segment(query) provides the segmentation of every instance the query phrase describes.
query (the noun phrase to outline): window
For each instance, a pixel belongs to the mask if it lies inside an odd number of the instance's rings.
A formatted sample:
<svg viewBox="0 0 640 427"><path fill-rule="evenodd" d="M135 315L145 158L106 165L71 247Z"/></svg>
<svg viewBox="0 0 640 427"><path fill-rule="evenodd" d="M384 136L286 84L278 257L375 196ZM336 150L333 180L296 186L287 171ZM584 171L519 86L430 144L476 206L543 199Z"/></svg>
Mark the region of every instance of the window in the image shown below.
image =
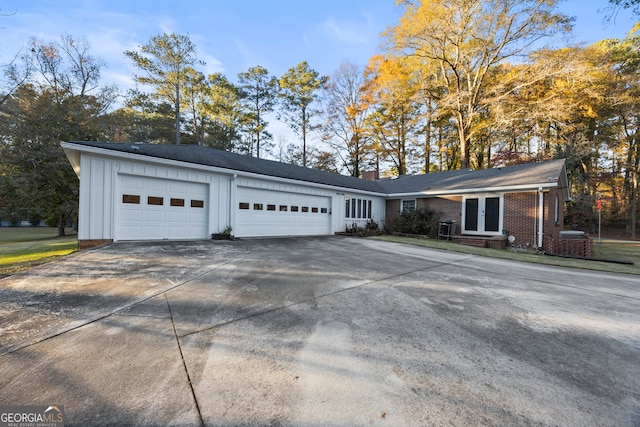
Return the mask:
<svg viewBox="0 0 640 427"><path fill-rule="evenodd" d="M345 201L345 217L348 218L350 217L350 201L352 201L348 198L346 198Z"/></svg>
<svg viewBox="0 0 640 427"><path fill-rule="evenodd" d="M171 198L170 201L170 206L179 207L184 207L185 205L185 200L183 199Z"/></svg>
<svg viewBox="0 0 640 427"><path fill-rule="evenodd" d="M149 196L148 196L147 200L147 204L150 205L162 206L163 204L163 197Z"/></svg>
<svg viewBox="0 0 640 427"><path fill-rule="evenodd" d="M291 211L294 212L298 212L299 208L298 206L291 206Z"/></svg>
<svg viewBox="0 0 640 427"><path fill-rule="evenodd" d="M485 199L484 230L490 232L499 232L500 215L499 217L500 207L500 197L489 197Z"/></svg>
<svg viewBox="0 0 640 427"><path fill-rule="evenodd" d="M317 207L312 207L312 213L318 213L319 211Z"/></svg>
<svg viewBox="0 0 640 427"><path fill-rule="evenodd" d="M254 203L253 205L253 209L256 210L263 210L263 204L261 203Z"/></svg>
<svg viewBox="0 0 640 427"><path fill-rule="evenodd" d="M409 200L402 200L401 203L401 212L406 213L410 213L416 210L416 201L415 199L411 199Z"/></svg>
<svg viewBox="0 0 640 427"><path fill-rule="evenodd" d="M190 206L193 208L204 208L204 201L200 200L191 200Z"/></svg>
<svg viewBox="0 0 640 427"><path fill-rule="evenodd" d="M328 209L326 208L321 208L321 213L328 213Z"/></svg>
<svg viewBox="0 0 640 427"><path fill-rule="evenodd" d="M302 212L309 212L309 207L303 206L301 209Z"/></svg>
<svg viewBox="0 0 640 427"><path fill-rule="evenodd" d="M554 220L554 224L557 226L560 225L559 222L559 199L557 195L555 197Z"/></svg>
<svg viewBox="0 0 640 427"><path fill-rule="evenodd" d="M367 216L368 214L367 218L371 219L372 217L372 201L370 200L368 200L368 205Z"/></svg>
<svg viewBox="0 0 640 427"><path fill-rule="evenodd" d="M478 231L478 209L479 199L475 198L465 200L465 223L464 221L466 231Z"/></svg>
<svg viewBox="0 0 640 427"><path fill-rule="evenodd" d="M463 232L471 234L498 235L501 234L503 220L502 216L503 204L503 200L502 196L486 195L488 196L477 196L465 198L463 200L462 212Z"/></svg>
<svg viewBox="0 0 640 427"><path fill-rule="evenodd" d="M286 205L280 205L279 207L279 211L282 212L286 212L288 210L288 206Z"/></svg>
<svg viewBox="0 0 640 427"><path fill-rule="evenodd" d="M248 210L250 206L249 203L244 202L240 202L239 205L239 209L244 210Z"/></svg>
<svg viewBox="0 0 640 427"><path fill-rule="evenodd" d="M351 203L351 218L356 218L356 204L355 200L352 200Z"/></svg>
<svg viewBox="0 0 640 427"><path fill-rule="evenodd" d="M125 204L140 204L140 196L138 195L131 195L123 194L122 202Z"/></svg>
<svg viewBox="0 0 640 427"><path fill-rule="evenodd" d="M270 211L275 211L276 209L276 205L272 204L268 204L267 206L267 210Z"/></svg>

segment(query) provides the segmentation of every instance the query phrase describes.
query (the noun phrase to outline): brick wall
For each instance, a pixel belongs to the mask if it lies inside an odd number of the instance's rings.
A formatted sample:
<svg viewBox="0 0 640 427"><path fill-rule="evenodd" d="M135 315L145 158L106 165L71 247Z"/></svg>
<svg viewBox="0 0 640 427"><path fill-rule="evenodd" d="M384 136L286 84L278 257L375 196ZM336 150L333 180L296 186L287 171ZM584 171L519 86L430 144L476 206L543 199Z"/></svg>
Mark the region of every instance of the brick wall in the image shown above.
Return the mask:
<svg viewBox="0 0 640 427"><path fill-rule="evenodd" d="M537 246L537 237L536 233L537 221L537 202L539 197L537 192L529 192L525 193L506 193L504 196L504 209L503 226L508 235L512 235L516 238L515 244L519 246L532 248Z"/></svg>
<svg viewBox="0 0 640 427"><path fill-rule="evenodd" d="M79 240L79 249L82 250L91 248L97 246L113 242L113 240L111 239L101 239L97 240L93 239L95 240Z"/></svg>
<svg viewBox="0 0 640 427"><path fill-rule="evenodd" d="M425 199L419 199L417 203L427 208L431 209L440 214L440 220L451 220L456 221L457 225L456 230L456 234L460 234L461 224L462 196L449 196L447 197L440 197Z"/></svg>
<svg viewBox="0 0 640 427"><path fill-rule="evenodd" d="M386 202L385 223L388 228L390 228L396 218L400 215L400 211L401 201L399 200L387 200Z"/></svg>
<svg viewBox="0 0 640 427"><path fill-rule="evenodd" d="M544 235L544 250L551 254L582 258L593 258L593 240L588 237L581 239L561 239L556 236L548 235Z"/></svg>
<svg viewBox="0 0 640 427"><path fill-rule="evenodd" d="M513 235L516 239L514 244L521 247L536 248L538 241L538 234L539 194L536 190L531 192L504 193L504 208L503 227L509 235ZM563 220L563 200L561 190L553 188L548 192L544 193L543 200L543 216L544 234L557 238L558 232L562 230ZM462 227L462 196L450 196L448 197L441 197L417 199L417 205L432 209L440 214L440 220L455 220L457 224L455 235L459 235ZM400 200L387 200L387 225L391 225L393 221L400 213ZM556 195L558 199L558 214L556 219Z"/></svg>

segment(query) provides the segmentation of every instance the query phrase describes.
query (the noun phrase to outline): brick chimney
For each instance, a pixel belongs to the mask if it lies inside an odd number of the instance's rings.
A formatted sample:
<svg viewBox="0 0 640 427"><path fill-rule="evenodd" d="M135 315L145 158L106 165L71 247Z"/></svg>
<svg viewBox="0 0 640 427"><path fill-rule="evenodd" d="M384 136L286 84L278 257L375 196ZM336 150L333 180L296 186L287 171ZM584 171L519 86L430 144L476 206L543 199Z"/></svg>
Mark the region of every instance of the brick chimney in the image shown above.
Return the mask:
<svg viewBox="0 0 640 427"><path fill-rule="evenodd" d="M373 170L369 171L363 171L362 174L362 179L367 180L374 181L378 179L379 179L379 172L376 170Z"/></svg>

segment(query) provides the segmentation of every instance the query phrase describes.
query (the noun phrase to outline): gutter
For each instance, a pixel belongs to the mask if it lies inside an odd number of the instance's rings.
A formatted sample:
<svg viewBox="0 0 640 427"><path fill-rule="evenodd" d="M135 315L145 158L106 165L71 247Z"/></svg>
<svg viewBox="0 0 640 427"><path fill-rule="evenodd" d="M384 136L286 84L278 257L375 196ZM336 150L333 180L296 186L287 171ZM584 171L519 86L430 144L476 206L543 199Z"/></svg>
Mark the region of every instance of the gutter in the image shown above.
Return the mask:
<svg viewBox="0 0 640 427"><path fill-rule="evenodd" d="M140 161L141 159L149 163L157 163L169 166L176 166L184 168L201 170L223 174L231 177L236 176L240 176L250 178L267 179L276 182L280 182L290 184L301 185L333 191L349 192L354 193L379 197L386 197L386 193L381 193L370 191L313 182L272 176L223 168L214 166L202 165L178 160L164 159L164 158L109 149L98 147L94 147L76 144L69 142L60 142L78 177L80 173L79 157L72 152L85 152L120 159L124 159ZM75 161L74 161L77 156L77 170Z"/></svg>

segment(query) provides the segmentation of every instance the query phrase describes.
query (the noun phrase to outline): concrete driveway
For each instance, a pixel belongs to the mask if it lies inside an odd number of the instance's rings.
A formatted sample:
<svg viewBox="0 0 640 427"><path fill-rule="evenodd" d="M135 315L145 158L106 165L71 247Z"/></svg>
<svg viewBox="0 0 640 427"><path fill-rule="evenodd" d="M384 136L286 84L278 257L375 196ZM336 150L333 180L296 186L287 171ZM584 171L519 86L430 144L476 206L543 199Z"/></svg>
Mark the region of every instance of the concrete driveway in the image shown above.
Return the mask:
<svg viewBox="0 0 640 427"><path fill-rule="evenodd" d="M0 405L64 405L67 425L175 425L238 426L263 425L328 426L487 425L640 426L640 279L636 277L533 265L356 238L332 237L172 243L118 243L79 253L0 281Z"/></svg>

